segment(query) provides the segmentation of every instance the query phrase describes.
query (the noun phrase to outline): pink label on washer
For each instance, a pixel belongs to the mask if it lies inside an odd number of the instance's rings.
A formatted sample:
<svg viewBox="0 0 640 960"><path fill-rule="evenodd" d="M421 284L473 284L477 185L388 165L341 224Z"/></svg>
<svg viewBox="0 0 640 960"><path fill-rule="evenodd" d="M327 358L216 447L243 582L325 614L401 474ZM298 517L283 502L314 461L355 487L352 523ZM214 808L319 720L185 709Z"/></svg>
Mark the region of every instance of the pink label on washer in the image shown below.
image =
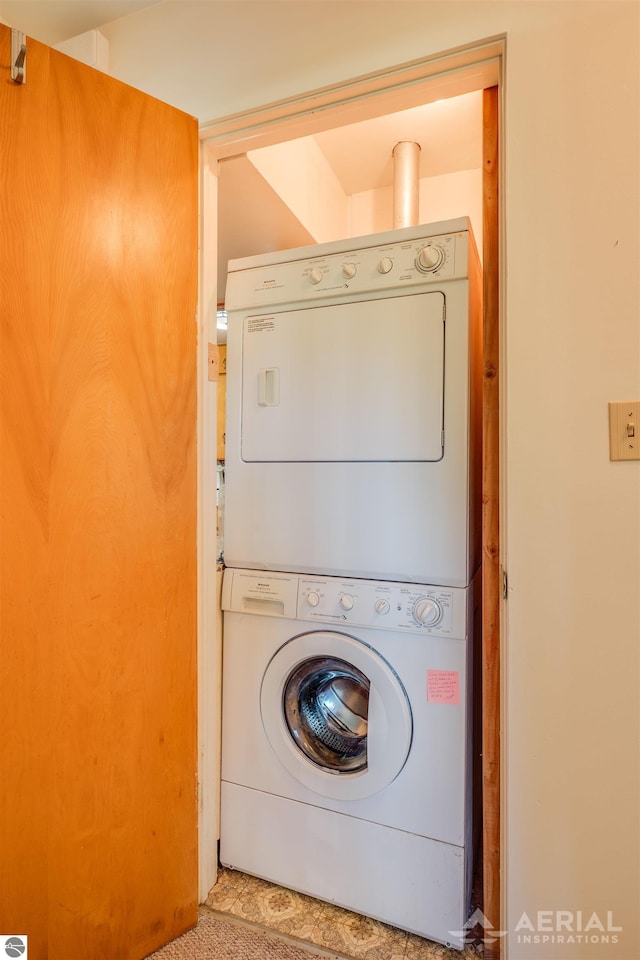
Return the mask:
<svg viewBox="0 0 640 960"><path fill-rule="evenodd" d="M455 705L460 705L460 692L459 675L458 671L432 670L427 670L427 696L428 702Z"/></svg>

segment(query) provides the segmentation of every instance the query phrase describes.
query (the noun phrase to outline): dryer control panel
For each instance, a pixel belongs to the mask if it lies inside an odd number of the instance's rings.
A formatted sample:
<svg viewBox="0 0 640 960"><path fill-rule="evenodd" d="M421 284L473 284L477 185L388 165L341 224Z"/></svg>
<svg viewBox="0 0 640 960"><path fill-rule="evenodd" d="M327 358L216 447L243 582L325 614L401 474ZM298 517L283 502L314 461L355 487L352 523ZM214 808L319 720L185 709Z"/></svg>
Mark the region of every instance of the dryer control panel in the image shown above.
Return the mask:
<svg viewBox="0 0 640 960"><path fill-rule="evenodd" d="M423 287L427 284L468 277L469 234L465 228L447 232L432 232L426 228L413 227L360 239L358 247L355 240L317 245L309 257L310 248L300 248L269 257L252 257L230 262L225 299L227 312L259 307L261 311L283 304L305 303L357 296L382 294L389 295L389 291ZM434 227L468 226L465 221L454 221Z"/></svg>
<svg viewBox="0 0 640 960"><path fill-rule="evenodd" d="M468 589L429 585L333 577L311 577L281 572L260 572L253 570L226 569L224 577L222 599L223 610L262 616L281 617L344 628L359 627L379 629L400 634L404 632L466 639Z"/></svg>

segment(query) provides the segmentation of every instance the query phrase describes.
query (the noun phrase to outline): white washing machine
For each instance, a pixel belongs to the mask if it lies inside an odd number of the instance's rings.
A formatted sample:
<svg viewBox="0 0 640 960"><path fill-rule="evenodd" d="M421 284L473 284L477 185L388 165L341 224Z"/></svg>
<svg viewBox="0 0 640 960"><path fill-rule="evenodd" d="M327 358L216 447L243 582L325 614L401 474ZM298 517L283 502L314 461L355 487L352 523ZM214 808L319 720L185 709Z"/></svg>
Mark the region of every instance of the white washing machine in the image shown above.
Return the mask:
<svg viewBox="0 0 640 960"><path fill-rule="evenodd" d="M225 543L225 564L234 567L467 586L480 562L481 368L481 273L468 219L462 219L229 262L226 302L228 312Z"/></svg>
<svg viewBox="0 0 640 960"><path fill-rule="evenodd" d="M221 832L221 863L429 938L462 947L459 935L468 916L472 873L471 625L474 590L378 581L227 569L223 580L224 642Z"/></svg>

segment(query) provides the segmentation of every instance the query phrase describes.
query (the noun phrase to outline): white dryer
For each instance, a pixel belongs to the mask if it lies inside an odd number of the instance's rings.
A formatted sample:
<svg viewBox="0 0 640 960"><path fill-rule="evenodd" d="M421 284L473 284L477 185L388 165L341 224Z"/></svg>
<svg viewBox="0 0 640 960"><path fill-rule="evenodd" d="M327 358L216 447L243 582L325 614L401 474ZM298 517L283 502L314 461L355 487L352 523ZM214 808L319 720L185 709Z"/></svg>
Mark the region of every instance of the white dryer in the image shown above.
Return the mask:
<svg viewBox="0 0 640 960"><path fill-rule="evenodd" d="M466 586L480 564L480 376L481 290L479 261L467 218L229 262L226 305L228 310L225 547L226 566Z"/></svg>
<svg viewBox="0 0 640 960"><path fill-rule="evenodd" d="M221 832L220 855L222 863L427 937L461 947L460 933L468 916L472 876L471 613L473 589L226 569L223 582L224 646Z"/></svg>

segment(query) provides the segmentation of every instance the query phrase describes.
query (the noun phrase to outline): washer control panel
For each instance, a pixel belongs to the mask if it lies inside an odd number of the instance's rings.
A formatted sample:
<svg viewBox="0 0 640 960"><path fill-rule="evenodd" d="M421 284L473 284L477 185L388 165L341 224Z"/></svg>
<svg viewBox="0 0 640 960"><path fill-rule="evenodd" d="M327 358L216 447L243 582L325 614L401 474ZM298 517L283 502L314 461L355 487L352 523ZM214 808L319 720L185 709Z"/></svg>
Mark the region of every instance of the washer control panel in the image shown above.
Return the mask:
<svg viewBox="0 0 640 960"><path fill-rule="evenodd" d="M408 633L466 639L468 589L463 588L333 577L315 577L279 572L227 568L224 573L222 595L222 610L254 615L306 621L337 628L372 628L400 634Z"/></svg>
<svg viewBox="0 0 640 960"><path fill-rule="evenodd" d="M308 578L300 576L298 584L297 615L299 619L343 626L369 627L395 631L464 638L466 617L466 593L465 589L380 581L333 578Z"/></svg>

